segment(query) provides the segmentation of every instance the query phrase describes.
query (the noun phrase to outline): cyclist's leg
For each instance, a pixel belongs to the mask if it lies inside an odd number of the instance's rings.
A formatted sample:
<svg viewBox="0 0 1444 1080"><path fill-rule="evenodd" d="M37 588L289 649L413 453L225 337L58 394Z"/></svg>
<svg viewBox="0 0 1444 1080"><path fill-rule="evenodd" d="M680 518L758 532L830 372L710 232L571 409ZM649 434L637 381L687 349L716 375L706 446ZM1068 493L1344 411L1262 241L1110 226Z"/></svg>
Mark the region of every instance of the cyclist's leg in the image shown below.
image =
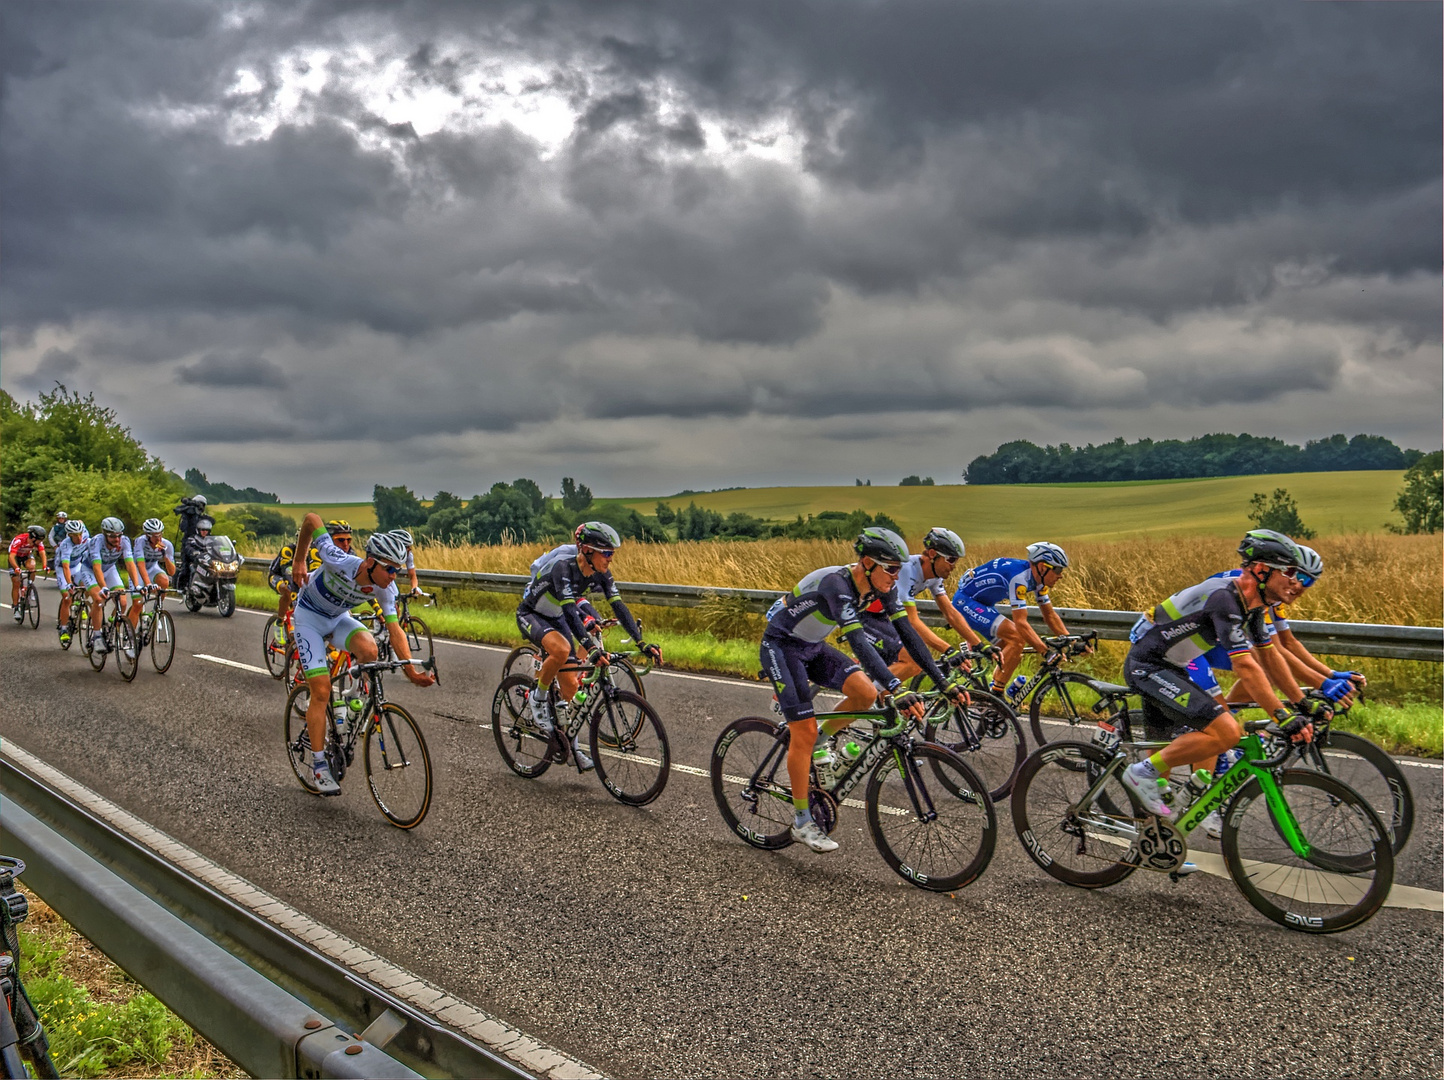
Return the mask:
<svg viewBox="0 0 1444 1080"><path fill-rule="evenodd" d="M147 573L152 583L163 590L169 588L170 584L170 577L161 569L158 563L154 572L147 566Z"/></svg>
<svg viewBox="0 0 1444 1080"><path fill-rule="evenodd" d="M986 636L1000 645L1000 656L998 665L993 674L991 689L994 694L1002 694L1020 663L1026 646L1024 637L1011 618L998 614Z"/></svg>
<svg viewBox="0 0 1444 1080"><path fill-rule="evenodd" d="M998 634L1004 625L1016 632L1008 619L1003 616L994 608L985 605L973 603L958 603L955 608L970 628L985 642L998 642ZM1017 664L1017 659L1007 664L1000 655L998 666L993 675L993 691L996 695L1001 692L997 686L998 680L1002 679L1002 684L1005 688L1008 680ZM1021 657L1021 649L1017 654Z"/></svg>
<svg viewBox="0 0 1444 1080"><path fill-rule="evenodd" d="M760 646L760 658L762 669L773 683L780 710L789 727L787 766L796 820L800 822L810 817L808 797L812 752L818 731L808 674L808 654L817 650L817 645L792 645L764 636Z"/></svg>
<svg viewBox="0 0 1444 1080"><path fill-rule="evenodd" d="M1125 666L1125 677L1128 684L1143 696L1145 708L1161 709L1165 716L1191 729L1145 761L1129 767L1133 771L1145 767L1157 777L1166 778L1171 767L1210 759L1238 744L1242 732L1237 720L1213 692L1193 681L1186 670L1166 664L1138 662L1130 657Z"/></svg>
<svg viewBox="0 0 1444 1080"><path fill-rule="evenodd" d="M20 568L15 556L11 555L8 558L10 570L12 590L12 608L18 608L19 604L21 581Z"/></svg>
<svg viewBox="0 0 1444 1080"><path fill-rule="evenodd" d="M105 570L105 585L112 593L117 595L119 607L122 613L131 624L133 629L138 627L140 608L138 604L132 603L128 590L117 567L112 566ZM130 582L131 586L135 586L138 582Z"/></svg>
<svg viewBox="0 0 1444 1080"><path fill-rule="evenodd" d="M294 616L295 641L298 652L302 674L310 691L306 720L313 758L321 756L326 739L327 711L330 703L331 683L327 649L327 642L338 620L325 618L304 607L297 607Z"/></svg>
<svg viewBox="0 0 1444 1080"><path fill-rule="evenodd" d="M809 658L806 667L808 677L813 684L839 691L845 696L837 709L842 712L856 712L874 708L877 699L878 688L855 660L829 644L821 643ZM847 726L848 720L839 719L826 722L823 726L823 733L830 736Z"/></svg>
<svg viewBox="0 0 1444 1080"><path fill-rule="evenodd" d="M345 642L339 647L350 654L359 663L369 663L377 660L379 651L376 639L372 632L363 624L347 613L339 617L337 624L331 635L332 642L339 640Z"/></svg>

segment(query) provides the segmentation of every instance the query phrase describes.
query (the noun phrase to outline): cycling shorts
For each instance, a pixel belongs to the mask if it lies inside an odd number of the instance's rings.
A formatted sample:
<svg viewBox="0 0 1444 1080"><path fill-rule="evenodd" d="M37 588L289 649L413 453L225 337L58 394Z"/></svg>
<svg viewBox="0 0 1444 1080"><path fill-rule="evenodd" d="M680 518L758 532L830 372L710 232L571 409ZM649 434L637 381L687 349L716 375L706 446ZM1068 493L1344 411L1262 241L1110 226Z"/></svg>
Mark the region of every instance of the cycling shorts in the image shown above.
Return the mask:
<svg viewBox="0 0 1444 1080"><path fill-rule="evenodd" d="M1212 690L1194 681L1187 670L1170 664L1138 660L1130 654L1125 663L1125 682L1141 695L1145 722L1150 738L1171 738L1180 726L1191 730L1202 731L1227 710L1217 701Z"/></svg>
<svg viewBox="0 0 1444 1080"><path fill-rule="evenodd" d="M840 691L848 676L862 670L857 662L825 642L793 643L764 635L761 642L760 655L763 672L772 682L783 715L788 722L807 720L815 715L812 699L815 685Z"/></svg>
<svg viewBox="0 0 1444 1080"><path fill-rule="evenodd" d="M956 608L971 628L981 636L990 641L995 641L998 628L1006 616L993 607L973 602L956 603Z"/></svg>
<svg viewBox="0 0 1444 1080"><path fill-rule="evenodd" d="M123 587L118 569L113 566L104 568L103 579L98 580L95 576L91 564L71 564L71 576L76 587L83 590L102 584L113 590L117 590Z"/></svg>
<svg viewBox="0 0 1444 1080"><path fill-rule="evenodd" d="M543 639L548 633L555 632L560 634L571 644L575 644L571 633L562 618L553 619L534 612L517 612L516 622L524 638L541 648Z"/></svg>
<svg viewBox="0 0 1444 1080"><path fill-rule="evenodd" d="M897 662L902 650L902 641L893 622L884 617L875 616L867 612L862 612L860 618L864 631L881 656L885 664L890 666Z"/></svg>
<svg viewBox="0 0 1444 1080"><path fill-rule="evenodd" d="M294 637L304 678L309 678L329 670L326 646L327 641L337 648L349 652L351 639L359 631L366 631L365 627L347 611L329 618L298 604L293 610Z"/></svg>

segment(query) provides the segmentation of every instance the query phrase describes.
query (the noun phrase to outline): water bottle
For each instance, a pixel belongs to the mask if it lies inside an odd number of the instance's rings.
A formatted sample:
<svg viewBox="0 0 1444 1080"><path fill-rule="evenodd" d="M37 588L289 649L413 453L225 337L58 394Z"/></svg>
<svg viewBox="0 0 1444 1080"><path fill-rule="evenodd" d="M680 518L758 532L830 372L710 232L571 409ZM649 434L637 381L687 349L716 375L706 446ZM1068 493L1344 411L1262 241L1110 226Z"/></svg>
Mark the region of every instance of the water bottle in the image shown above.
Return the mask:
<svg viewBox="0 0 1444 1080"><path fill-rule="evenodd" d="M333 702L332 710L334 726L339 740L344 740L347 734L349 721L349 710L345 700L339 698Z"/></svg>
<svg viewBox="0 0 1444 1080"><path fill-rule="evenodd" d="M1005 693L1007 698L1010 703L1016 703L1027 682L1026 676L1020 674L1015 677L1006 689Z"/></svg>
<svg viewBox="0 0 1444 1080"><path fill-rule="evenodd" d="M579 708L584 704L587 699L588 692L586 686L579 686L573 698L571 703L574 708Z"/></svg>
<svg viewBox="0 0 1444 1080"><path fill-rule="evenodd" d="M1237 762L1243 758L1243 753L1241 749L1233 748L1220 755L1213 774L1215 778L1220 777L1227 773Z"/></svg>
<svg viewBox="0 0 1444 1080"><path fill-rule="evenodd" d="M1214 780L1213 774L1207 770L1201 768L1194 771L1185 783L1185 788L1188 794L1188 801L1190 805L1203 795Z"/></svg>
<svg viewBox="0 0 1444 1080"><path fill-rule="evenodd" d="M815 749L812 756L813 764L816 770L820 786L829 787L833 782L836 764L830 741L826 741Z"/></svg>

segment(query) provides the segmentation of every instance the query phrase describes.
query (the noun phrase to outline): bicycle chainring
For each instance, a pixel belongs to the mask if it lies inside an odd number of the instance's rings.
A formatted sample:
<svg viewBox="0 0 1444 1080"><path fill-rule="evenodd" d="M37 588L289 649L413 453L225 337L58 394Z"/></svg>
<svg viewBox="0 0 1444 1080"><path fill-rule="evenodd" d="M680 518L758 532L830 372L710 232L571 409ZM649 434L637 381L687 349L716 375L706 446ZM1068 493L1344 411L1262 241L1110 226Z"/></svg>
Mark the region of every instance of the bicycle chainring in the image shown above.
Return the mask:
<svg viewBox="0 0 1444 1080"><path fill-rule="evenodd" d="M809 809L813 820L825 833L830 835L837 825L839 806L837 800L829 793L815 786L809 790Z"/></svg>
<svg viewBox="0 0 1444 1080"><path fill-rule="evenodd" d="M1136 842L1136 849L1141 856L1143 868L1164 872L1174 871L1183 864L1187 851L1187 845L1182 833L1159 818L1151 816L1145 819Z"/></svg>

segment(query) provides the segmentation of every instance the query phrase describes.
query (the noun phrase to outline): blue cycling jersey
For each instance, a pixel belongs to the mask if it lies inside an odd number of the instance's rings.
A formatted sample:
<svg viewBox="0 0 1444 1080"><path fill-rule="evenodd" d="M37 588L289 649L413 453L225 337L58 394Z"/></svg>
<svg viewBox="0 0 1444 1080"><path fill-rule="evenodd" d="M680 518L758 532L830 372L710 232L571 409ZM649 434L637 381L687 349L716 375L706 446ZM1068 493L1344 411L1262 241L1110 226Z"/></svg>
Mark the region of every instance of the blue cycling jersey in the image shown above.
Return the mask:
<svg viewBox="0 0 1444 1080"><path fill-rule="evenodd" d="M998 558L968 570L963 576L953 598L954 605L966 604L995 607L1004 612L1009 612L1014 606L1027 608L1029 594L1035 595L1039 606L1052 604L1047 587L1039 584L1033 576L1031 565L1026 559Z"/></svg>

